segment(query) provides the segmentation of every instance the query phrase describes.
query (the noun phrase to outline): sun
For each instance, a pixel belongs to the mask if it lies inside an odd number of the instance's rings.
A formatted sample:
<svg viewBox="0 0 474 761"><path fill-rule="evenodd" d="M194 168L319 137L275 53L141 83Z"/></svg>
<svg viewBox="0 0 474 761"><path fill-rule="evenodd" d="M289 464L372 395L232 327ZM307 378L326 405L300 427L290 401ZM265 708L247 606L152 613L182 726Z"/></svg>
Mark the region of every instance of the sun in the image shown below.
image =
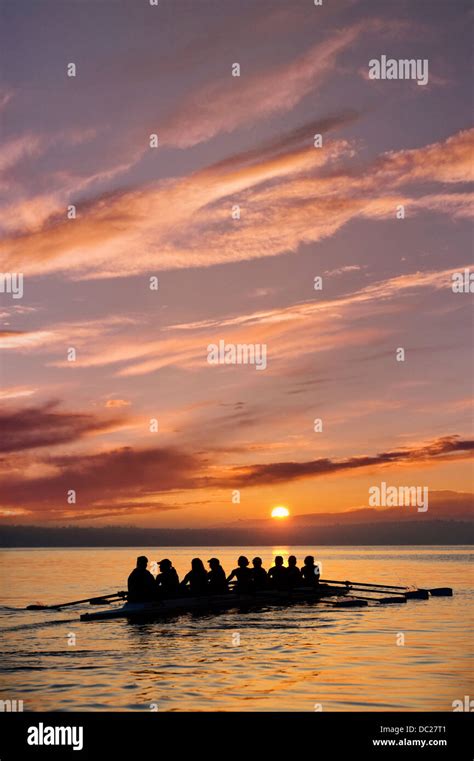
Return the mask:
<svg viewBox="0 0 474 761"><path fill-rule="evenodd" d="M290 514L289 510L286 507L282 506L277 506L272 509L271 513L271 517L279 519L288 517Z"/></svg>

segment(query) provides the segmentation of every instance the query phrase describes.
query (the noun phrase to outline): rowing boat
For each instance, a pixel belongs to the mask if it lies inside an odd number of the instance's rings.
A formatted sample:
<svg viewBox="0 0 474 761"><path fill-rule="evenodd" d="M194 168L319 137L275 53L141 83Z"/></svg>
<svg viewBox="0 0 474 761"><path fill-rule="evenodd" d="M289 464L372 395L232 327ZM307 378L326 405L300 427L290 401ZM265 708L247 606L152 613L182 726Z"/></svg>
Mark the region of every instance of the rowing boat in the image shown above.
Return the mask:
<svg viewBox="0 0 474 761"><path fill-rule="evenodd" d="M316 603L325 599L334 597L338 598L334 604L343 607L367 606L367 601L346 597L347 589L321 585L319 589L301 588L290 591L262 591L252 595L240 595L232 592L220 595L193 597L184 597L148 603L126 603L122 606L83 614L79 617L83 621L90 621L123 618L131 619L142 618L160 618L181 613L194 612L201 612L266 606L285 605L300 602Z"/></svg>
<svg viewBox="0 0 474 761"><path fill-rule="evenodd" d="M453 597L453 590L449 587L441 587L425 589L404 587L377 583L324 579L315 587L304 587L283 591L268 589L249 595L237 594L235 586L231 591L221 595L183 596L173 599L142 603L126 603L120 607L107 608L93 613L80 615L81 620L85 621L121 618L132 619L152 619L189 612L210 612L218 610L234 609L238 610L276 605L289 605L296 602L313 603L322 603L336 607L360 607L370 605L380 605L405 603L409 600L427 600L431 597ZM92 605L103 605L127 599L127 591L119 591L114 593L78 600L46 605L39 603L28 605L25 610L49 610L58 611L64 608L88 602Z"/></svg>

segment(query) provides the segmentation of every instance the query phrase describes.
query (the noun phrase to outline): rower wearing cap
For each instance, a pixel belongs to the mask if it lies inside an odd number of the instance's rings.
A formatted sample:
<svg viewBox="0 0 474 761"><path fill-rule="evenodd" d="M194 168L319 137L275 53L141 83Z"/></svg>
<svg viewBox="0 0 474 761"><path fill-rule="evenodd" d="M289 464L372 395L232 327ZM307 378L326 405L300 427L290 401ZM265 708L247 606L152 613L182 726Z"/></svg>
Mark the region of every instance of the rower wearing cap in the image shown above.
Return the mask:
<svg viewBox="0 0 474 761"><path fill-rule="evenodd" d="M234 577L237 579L236 590L238 594L248 594L254 591L252 572L249 567L249 562L248 558L244 556L240 556L238 559L238 567L234 569L228 577L226 582L230 582Z"/></svg>
<svg viewBox="0 0 474 761"><path fill-rule="evenodd" d="M128 594L127 598L129 602L146 602L151 601L156 597L155 590L155 581L153 575L147 570L148 560L147 556L139 556L137 559L136 567L131 573L128 578Z"/></svg>
<svg viewBox="0 0 474 761"><path fill-rule="evenodd" d="M225 571L221 565L219 559L215 558L212 558L207 561L210 567L210 571L207 573L208 585L208 590L209 594L224 594L229 591L227 584Z"/></svg>
<svg viewBox="0 0 474 761"><path fill-rule="evenodd" d="M160 572L155 579L156 590L159 597L168 598L175 598L179 596L179 578L176 570L169 559L162 559L158 564Z"/></svg>

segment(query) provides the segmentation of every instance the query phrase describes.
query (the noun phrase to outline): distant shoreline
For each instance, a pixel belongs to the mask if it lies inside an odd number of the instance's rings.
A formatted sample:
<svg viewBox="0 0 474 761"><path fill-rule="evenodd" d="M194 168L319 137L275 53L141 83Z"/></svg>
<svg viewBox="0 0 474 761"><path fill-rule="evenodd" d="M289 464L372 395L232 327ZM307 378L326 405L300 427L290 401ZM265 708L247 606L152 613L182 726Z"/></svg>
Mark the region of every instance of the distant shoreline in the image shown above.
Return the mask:
<svg viewBox="0 0 474 761"><path fill-rule="evenodd" d="M474 521L438 520L411 520L402 522L366 523L344 525L338 524L318 526L288 526L248 528L174 529L119 527L50 527L6 525L0 528L0 548L32 548L143 547L244 546L274 546L280 544L295 546L443 546L474 545Z"/></svg>
<svg viewBox="0 0 474 761"><path fill-rule="evenodd" d="M142 544L138 545L115 545L99 546L94 545L72 546L57 545L43 546L6 546L0 545L0 552L4 550L51 550L56 549L61 550L85 550L92 549L113 550L124 549L157 550L157 544ZM331 545L319 543L319 547L328 547L332 548L345 547L349 549L386 548L416 548L428 547L447 548L451 547L456 548L463 547L470 548L474 548L474 543L460 544L412 544L384 545L380 544L362 545L353 545L343 544L337 545L331 544ZM214 549L223 549L231 547L266 547L273 549L277 543L273 543L267 544L263 543L258 545L165 545L161 544L158 546L162 548L166 547L180 549L205 548L209 550ZM311 543L307 544L279 543L278 546L287 545L295 549L308 547L313 545Z"/></svg>

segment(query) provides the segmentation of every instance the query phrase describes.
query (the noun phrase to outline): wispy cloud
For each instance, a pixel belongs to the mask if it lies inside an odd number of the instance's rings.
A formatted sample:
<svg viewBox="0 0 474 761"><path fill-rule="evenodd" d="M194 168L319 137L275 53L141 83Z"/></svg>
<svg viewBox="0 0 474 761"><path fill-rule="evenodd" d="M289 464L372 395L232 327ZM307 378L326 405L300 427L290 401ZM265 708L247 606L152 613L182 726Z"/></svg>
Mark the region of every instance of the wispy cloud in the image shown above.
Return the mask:
<svg viewBox="0 0 474 761"><path fill-rule="evenodd" d="M0 401L9 399L13 399L32 396L38 389L33 387L23 386L15 386L0 390Z"/></svg>
<svg viewBox="0 0 474 761"><path fill-rule="evenodd" d="M452 274L460 268L452 268L447 270L415 272L372 283L362 288L332 299L307 301L283 307L254 311L187 323L172 324L163 328L157 338L154 326L151 334L142 327L140 342L126 332L127 322L119 318L110 317L79 325L66 323L30 333L6 332L0 339L0 347L28 351L45 352L48 363L55 366L85 368L119 365L115 373L123 377L147 374L169 366L184 368L207 367L207 344L215 340L217 333L230 342L265 342L270 346L272 361L266 371L271 372L278 366L292 361L307 351L311 353L356 345L367 346L387 335L387 328L380 325L370 328L360 326L357 321L361 317L375 314L379 316L392 310L392 301L396 300L399 310L403 308L403 298L415 292L448 290L451 286ZM74 363L68 362L65 355L65 346L70 345L72 335L74 346L81 348ZM128 319L129 327L134 328L135 320ZM56 357L60 348L64 349L61 358ZM317 346L314 340L315 331L318 336Z"/></svg>
<svg viewBox="0 0 474 761"><path fill-rule="evenodd" d="M36 349L47 349L53 351L62 350L65 356L68 347L72 346L76 349L83 346L87 346L93 339L103 338L123 326L135 323L134 318L111 315L103 319L97 320L85 320L81 322L63 322L43 329L29 330L6 330L0 331L0 349L9 350L30 351Z"/></svg>
<svg viewBox="0 0 474 761"><path fill-rule="evenodd" d="M42 142L39 136L31 135L25 135L8 141L3 144L0 150L0 170L5 171L16 164L23 159L29 159L36 155L37 156L41 151Z"/></svg>
<svg viewBox="0 0 474 761"><path fill-rule="evenodd" d="M325 476L337 472L372 468L389 465L404 464L417 465L443 459L449 457L450 461L472 457L471 453L474 449L474 440L463 440L456 436L446 436L420 447L414 448L402 448L369 456L354 457L338 460L333 460L325 458L304 462L281 462L268 464L234 468L229 473L229 481L237 479L244 486L254 486L278 483L286 483L299 479Z"/></svg>
<svg viewBox="0 0 474 761"><path fill-rule="evenodd" d="M164 144L186 148L208 140L221 132L231 132L238 127L253 124L256 120L269 117L277 113L290 110L325 80L333 70L339 55L357 40L363 33L381 26L374 20L366 25L357 24L337 32L326 40L315 45L291 62L256 73L246 73L244 64L240 77L232 77L230 69L227 76L217 83L209 84L184 101L161 129Z"/></svg>
<svg viewBox="0 0 474 761"><path fill-rule="evenodd" d="M168 326L167 330L197 330L213 328L221 328L271 323L285 323L295 320L301 320L311 316L328 312L332 313L345 307L349 308L354 305L367 303L374 304L380 301L384 301L412 290L427 288L438 290L447 288L451 283L451 275L460 268L451 268L446 270L418 272L397 276L386 280L375 282L361 289L337 298L314 302L305 302L285 307L258 311L217 320L208 320L197 322L176 324Z"/></svg>
<svg viewBox="0 0 474 761"><path fill-rule="evenodd" d="M471 201L459 193L448 202L443 195L394 195L392 191L402 185L428 181L446 183L466 182L473 173L468 147L473 144L474 130L460 132L444 141L420 149L384 154L366 168L341 167L341 159L350 160L354 148L346 141L328 141L324 149L308 148L280 154L227 171L220 165L200 171L188 178L165 181L152 188L121 194L92 202L77 220L60 222L33 233L7 239L2 248L9 269L31 273L57 271L78 277L116 277L154 270L199 266L247 260L296 251L301 244L321 240L332 235L352 219L363 217L376 219L395 213L396 203L411 204L410 214L425 209L460 216L468 215ZM237 202L242 206L241 220L231 219L231 205ZM79 255L85 246L88 250L88 258Z"/></svg>
<svg viewBox="0 0 474 761"><path fill-rule="evenodd" d="M122 422L122 418L102 418L89 414L64 412L57 409L59 402L51 401L41 406L24 408L17 410L0 409L0 425L2 429L2 439L0 443L0 452L14 452L45 447L49 448L60 444L71 443L86 435L101 433L114 428Z"/></svg>

